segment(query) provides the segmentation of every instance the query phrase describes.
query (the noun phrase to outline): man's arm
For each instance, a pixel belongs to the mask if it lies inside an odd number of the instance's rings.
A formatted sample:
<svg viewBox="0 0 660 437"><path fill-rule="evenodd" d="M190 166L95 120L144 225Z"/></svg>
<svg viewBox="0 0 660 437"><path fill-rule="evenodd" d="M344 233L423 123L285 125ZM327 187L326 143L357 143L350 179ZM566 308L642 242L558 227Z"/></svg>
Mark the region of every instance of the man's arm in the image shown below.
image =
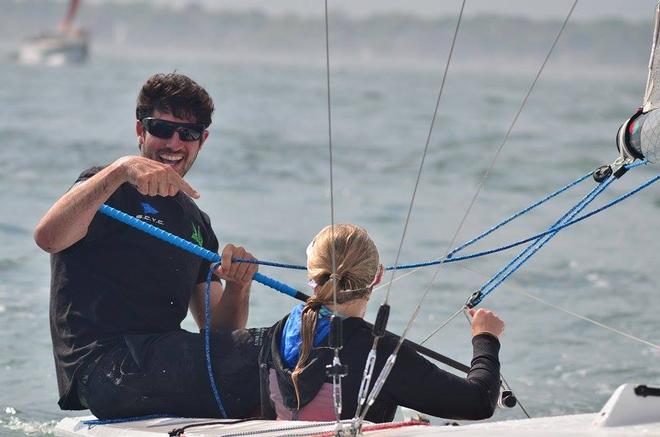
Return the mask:
<svg viewBox="0 0 660 437"><path fill-rule="evenodd" d="M243 248L228 244L222 251L222 263L214 272L227 282L225 290L219 282L211 282L210 306L211 310L211 330L226 329L234 330L244 328L247 322L249 310L249 298L252 278L257 269L257 264L232 262L232 258L255 259L252 255ZM204 312L206 283L196 285L189 307L193 317L200 329L204 328L205 316Z"/></svg>
<svg viewBox="0 0 660 437"><path fill-rule="evenodd" d="M98 209L123 183L128 182L134 185L142 194L149 195L173 196L180 190L197 199L200 195L189 185L169 166L143 157L127 156L117 160L86 181L76 185L55 202L38 223L34 233L34 239L38 246L51 254L64 250L77 242L87 234L88 228Z"/></svg>
<svg viewBox="0 0 660 437"><path fill-rule="evenodd" d="M210 300L211 316L210 328L212 332L222 329L234 330L244 328L247 322L248 314L249 294L250 284L246 285L244 290L237 291L233 290L231 284L228 284L226 291L219 282L212 281L211 286L211 296ZM204 328L205 324L205 299L206 283L198 284L197 285L190 301L189 308L192 315L200 330Z"/></svg>

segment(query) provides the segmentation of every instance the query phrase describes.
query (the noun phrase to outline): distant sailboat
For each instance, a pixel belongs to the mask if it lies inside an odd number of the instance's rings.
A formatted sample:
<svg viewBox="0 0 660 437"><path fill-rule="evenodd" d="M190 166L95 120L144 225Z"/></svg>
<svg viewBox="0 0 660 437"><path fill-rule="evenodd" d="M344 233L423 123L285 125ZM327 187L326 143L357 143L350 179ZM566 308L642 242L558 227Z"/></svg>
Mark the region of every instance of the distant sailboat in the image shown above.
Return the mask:
<svg viewBox="0 0 660 437"><path fill-rule="evenodd" d="M25 64L59 65L84 62L88 56L88 36L86 30L79 28L74 28L73 22L81 0L70 0L67 14L58 27L57 31L46 33L24 40L19 49L16 56L17 62Z"/></svg>

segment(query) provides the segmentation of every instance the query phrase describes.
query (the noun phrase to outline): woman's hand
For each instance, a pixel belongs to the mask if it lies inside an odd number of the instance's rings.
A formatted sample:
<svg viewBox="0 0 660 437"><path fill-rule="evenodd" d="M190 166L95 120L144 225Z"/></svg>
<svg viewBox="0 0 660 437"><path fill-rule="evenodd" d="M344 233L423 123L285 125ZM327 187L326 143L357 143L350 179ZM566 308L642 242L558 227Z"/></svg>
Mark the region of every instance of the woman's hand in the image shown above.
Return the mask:
<svg viewBox="0 0 660 437"><path fill-rule="evenodd" d="M472 335L475 336L484 333L488 333L498 338L503 333L505 325L503 321L494 313L486 309L476 309L472 308L468 310L472 318Z"/></svg>

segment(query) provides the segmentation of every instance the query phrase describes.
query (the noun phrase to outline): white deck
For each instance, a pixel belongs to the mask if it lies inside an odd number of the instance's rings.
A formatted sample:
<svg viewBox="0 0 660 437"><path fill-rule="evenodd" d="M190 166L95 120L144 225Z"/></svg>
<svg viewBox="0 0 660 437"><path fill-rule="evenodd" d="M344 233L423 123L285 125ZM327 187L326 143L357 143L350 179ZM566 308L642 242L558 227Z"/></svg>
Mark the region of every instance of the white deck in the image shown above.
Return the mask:
<svg viewBox="0 0 660 437"><path fill-rule="evenodd" d="M502 437L523 436L543 437L558 436L660 436L660 423L617 427L596 427L591 424L599 413L562 416L533 419L480 423L461 426L418 426L368 432L363 435L370 436L418 436L441 435ZM64 437L126 437L130 436L143 437L168 436L170 431L190 424L208 422L208 419L185 419L165 418L138 422L88 427L82 424L83 420L93 419L93 415L81 418L66 418L57 425L54 435ZM254 435L269 437L287 435L315 435L334 430L334 425L330 425L301 428L312 424L307 422L295 422L253 421L234 425L216 425L193 428L185 432L185 436L190 437Z"/></svg>
<svg viewBox="0 0 660 437"><path fill-rule="evenodd" d="M378 430L370 430L372 424L365 424L364 435L371 436L424 436L446 434L461 436L517 437L522 436L544 437L559 436L660 436L660 396L637 395L633 384L624 384L617 389L599 413L583 414L508 421L479 423L459 426L426 426L420 425ZM183 433L187 437L220 437L257 435L261 437L318 435L334 431L334 423L257 420L231 424L223 424L217 419L164 418L104 425L85 425L83 421L96 419L92 416L63 419L55 428L55 435L62 437L144 437L167 436L175 429L190 425L211 422L216 424L190 428Z"/></svg>

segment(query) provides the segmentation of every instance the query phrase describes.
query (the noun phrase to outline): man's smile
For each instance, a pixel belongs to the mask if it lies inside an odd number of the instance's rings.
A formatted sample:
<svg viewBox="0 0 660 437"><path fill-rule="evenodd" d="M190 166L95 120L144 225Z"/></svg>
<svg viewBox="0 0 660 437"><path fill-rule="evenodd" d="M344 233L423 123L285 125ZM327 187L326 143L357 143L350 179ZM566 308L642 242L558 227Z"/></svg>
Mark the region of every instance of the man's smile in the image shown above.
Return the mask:
<svg viewBox="0 0 660 437"><path fill-rule="evenodd" d="M181 153L175 153L163 151L158 154L159 158L162 162L166 164L175 165L184 160L185 156L185 154Z"/></svg>

